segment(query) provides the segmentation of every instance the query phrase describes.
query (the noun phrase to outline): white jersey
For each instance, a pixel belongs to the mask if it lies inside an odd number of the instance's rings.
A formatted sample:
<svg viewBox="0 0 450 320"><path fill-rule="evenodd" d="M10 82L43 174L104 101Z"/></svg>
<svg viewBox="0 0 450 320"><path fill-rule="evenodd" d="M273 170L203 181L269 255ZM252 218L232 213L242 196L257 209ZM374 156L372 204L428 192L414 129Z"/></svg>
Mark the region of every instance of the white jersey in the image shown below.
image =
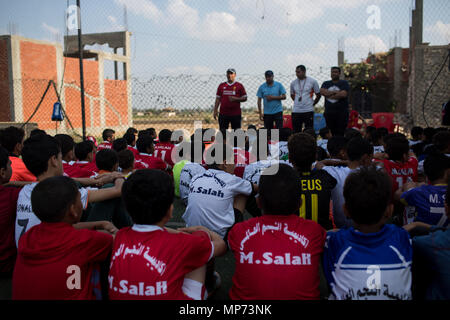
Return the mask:
<svg viewBox="0 0 450 320"><path fill-rule="evenodd" d="M179 184L180 192L180 198L187 204L188 197L189 193L189 188L192 178L200 174L203 174L206 170L204 167L197 163L187 162L183 168L180 175L180 186Z"/></svg>
<svg viewBox="0 0 450 320"><path fill-rule="evenodd" d="M409 141L409 146L412 147L412 146L417 144L423 142L422 140L416 140L418 141L410 140Z"/></svg>
<svg viewBox="0 0 450 320"><path fill-rule="evenodd" d="M322 169L329 173L332 177L336 179L337 183L331 194L333 205L333 212L334 222L337 228L343 228L348 227L351 225L349 220L346 217L343 210L343 206L345 202L343 192L345 181L348 176L353 170L347 167L341 167L327 166Z"/></svg>
<svg viewBox="0 0 450 320"><path fill-rule="evenodd" d="M244 171L243 179L249 181L254 184L259 185L260 176L264 169L265 169L272 166L272 165L281 164L286 164L292 167L292 165L289 161L281 160L262 160L254 163L248 164Z"/></svg>
<svg viewBox="0 0 450 320"><path fill-rule="evenodd" d="M235 223L235 218L233 205L235 196L240 194L249 195L252 193L252 186L250 182L220 170L209 169L202 174L195 176L190 183L190 192L188 198L188 204L185 212L182 218L186 223L187 226L204 226L224 237L229 228Z"/></svg>
<svg viewBox="0 0 450 320"><path fill-rule="evenodd" d="M34 226L39 225L41 222L39 218L35 215L32 209L31 199L31 195L33 190L38 183L34 183L25 186L20 192L18 197L15 227L15 236L16 248L18 245L19 239L25 232L29 230ZM81 200L84 210L87 206L88 200L88 189L80 188Z"/></svg>
<svg viewBox="0 0 450 320"><path fill-rule="evenodd" d="M313 93L318 94L320 90L318 82L314 79L310 77L306 77L305 79L301 80L297 78L292 82L290 86L290 90L291 94L295 94L295 99L293 109L293 113L301 113L312 112L314 111L314 107Z"/></svg>
<svg viewBox="0 0 450 320"><path fill-rule="evenodd" d="M317 141L317 146L322 148L326 151L328 152L327 146L328 140L329 139L322 139Z"/></svg>
<svg viewBox="0 0 450 320"><path fill-rule="evenodd" d="M385 151L383 146L374 146L374 154L379 153L384 153Z"/></svg>
<svg viewBox="0 0 450 320"><path fill-rule="evenodd" d="M284 156L289 154L288 146L288 142L286 141L281 141L279 142L270 144L269 147L270 155L270 159L280 159Z"/></svg>

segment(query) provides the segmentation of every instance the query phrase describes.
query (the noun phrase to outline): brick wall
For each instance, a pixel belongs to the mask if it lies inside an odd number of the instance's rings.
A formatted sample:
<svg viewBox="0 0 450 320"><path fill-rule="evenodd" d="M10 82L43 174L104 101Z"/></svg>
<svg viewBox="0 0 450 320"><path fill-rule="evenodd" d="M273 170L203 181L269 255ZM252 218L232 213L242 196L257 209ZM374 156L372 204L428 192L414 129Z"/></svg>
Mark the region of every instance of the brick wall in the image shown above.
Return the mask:
<svg viewBox="0 0 450 320"><path fill-rule="evenodd" d="M14 90L16 94L21 92L22 102L21 108L15 107L17 113L23 112L23 120L27 121L34 111L46 89L49 80L54 80L60 90L57 80L64 73L64 85L61 92L61 98L67 115L75 129L80 133L82 125L79 66L79 60L75 58L62 58L62 48L56 44L13 36L0 39L0 121L15 121L11 115L10 90ZM84 60L85 109L87 133L91 135L99 136L104 129L102 125L100 108L103 100L105 107L105 125L115 129L123 127L125 131L128 126L128 100L127 81L113 80L104 80L105 94L101 97L99 73L99 62L95 60ZM57 95L51 87L37 112L30 121L37 123L40 129L46 130L50 133L54 133L56 123L51 120L53 105L57 100ZM9 41L18 41L19 60L17 65L12 64L14 68L20 69L20 79L12 83L9 78L9 71L8 67L10 63L7 50ZM70 129L68 122L64 120L64 126L59 128L58 133L64 132L63 128ZM59 62L58 59L65 59ZM72 133L69 129L68 133Z"/></svg>

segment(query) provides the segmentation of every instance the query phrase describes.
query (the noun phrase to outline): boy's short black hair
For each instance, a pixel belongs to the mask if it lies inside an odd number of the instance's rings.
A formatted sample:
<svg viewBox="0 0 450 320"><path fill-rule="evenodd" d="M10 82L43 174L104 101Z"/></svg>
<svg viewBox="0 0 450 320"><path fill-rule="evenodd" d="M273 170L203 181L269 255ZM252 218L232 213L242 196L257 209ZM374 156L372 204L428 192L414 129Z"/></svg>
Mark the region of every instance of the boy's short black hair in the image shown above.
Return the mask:
<svg viewBox="0 0 450 320"><path fill-rule="evenodd" d="M139 153L145 153L149 152L146 150L153 147L154 140L153 139L150 135L144 135L146 136L141 136L137 141L136 146Z"/></svg>
<svg viewBox="0 0 450 320"><path fill-rule="evenodd" d="M135 223L147 225L155 224L161 221L164 217L172 204L174 200L174 182L170 175L160 170L153 170L146 169L139 170L132 174L124 183L122 189L122 197L125 203L126 208Z"/></svg>
<svg viewBox="0 0 450 320"><path fill-rule="evenodd" d="M123 150L120 152L118 154L119 167L123 169L133 169L134 166L133 166L135 159L133 152L131 150L125 149L127 150Z"/></svg>
<svg viewBox="0 0 450 320"><path fill-rule="evenodd" d="M434 135L436 134L436 129L431 127L428 127L424 129L423 133L425 137L425 141L429 143L431 143Z"/></svg>
<svg viewBox="0 0 450 320"><path fill-rule="evenodd" d="M424 130L423 128L419 126L416 126L411 129L411 135L414 140L419 140L421 135L423 134Z"/></svg>
<svg viewBox="0 0 450 320"><path fill-rule="evenodd" d="M346 150L347 143L347 139L344 138L346 137L340 136L334 136L328 140L327 147L328 153L329 153L331 157L335 157L339 155L339 154L342 150Z"/></svg>
<svg viewBox="0 0 450 320"><path fill-rule="evenodd" d="M373 126L367 126L365 130L366 134L370 134L368 135L372 134L372 133L377 131L377 128Z"/></svg>
<svg viewBox="0 0 450 320"><path fill-rule="evenodd" d="M67 155L69 152L74 150L75 143L72 137L66 134L57 134L59 135L55 135L54 137L58 142L61 148L62 155L63 157Z"/></svg>
<svg viewBox="0 0 450 320"><path fill-rule="evenodd" d="M132 144L136 141L136 137L135 134L131 133L132 132L127 132L123 137L127 143L127 145L134 145Z"/></svg>
<svg viewBox="0 0 450 320"><path fill-rule="evenodd" d="M391 200L392 187L389 175L383 171L378 170L374 167L363 167L358 170L351 173L346 179L343 192L345 201L345 205L352 220L358 224L367 225L373 225L379 223L385 211Z"/></svg>
<svg viewBox="0 0 450 320"><path fill-rule="evenodd" d="M30 172L37 177L39 176L48 170L48 160L53 156L57 157L61 151L61 149L56 139L48 135L36 135L24 141L24 146L22 150L22 158L25 165Z"/></svg>
<svg viewBox="0 0 450 320"><path fill-rule="evenodd" d="M374 150L373 146L368 140L364 139L361 137L357 137L352 139L347 143L347 150L348 160L352 161L356 161L360 160L363 156L364 155L373 155Z"/></svg>
<svg viewBox="0 0 450 320"><path fill-rule="evenodd" d="M344 133L344 137L349 141L354 138L361 137L362 137L362 134L357 130L353 128L347 128Z"/></svg>
<svg viewBox="0 0 450 320"><path fill-rule="evenodd" d="M125 150L127 149L128 145L126 140L122 138L118 138L120 139L116 139L112 144L112 149L119 153L120 151Z"/></svg>
<svg viewBox="0 0 450 320"><path fill-rule="evenodd" d="M0 145L4 147L10 154L13 152L16 145L22 143L25 135L25 133L23 129L11 126L0 131Z"/></svg>
<svg viewBox="0 0 450 320"><path fill-rule="evenodd" d="M147 131L148 133L156 138L157 136L156 129L154 128L148 128Z"/></svg>
<svg viewBox="0 0 450 320"><path fill-rule="evenodd" d="M278 173L271 175L266 175L262 174L259 183L259 198L263 213L271 215L286 215L297 214L301 204L301 186L299 182L300 180L298 173L291 167L285 164L279 164Z"/></svg>
<svg viewBox="0 0 450 320"><path fill-rule="evenodd" d="M317 135L314 129L312 128L305 128L303 131L303 133L309 134L311 136L316 140L317 140Z"/></svg>
<svg viewBox="0 0 450 320"><path fill-rule="evenodd" d="M304 133L296 133L290 137L289 142L288 140L289 159L298 169L303 170L310 171L312 163L316 160L317 146L315 139L311 135Z"/></svg>
<svg viewBox="0 0 450 320"><path fill-rule="evenodd" d="M112 137L115 133L115 131L111 129L105 129L102 134L102 137L103 141L107 141L109 138L113 138Z"/></svg>
<svg viewBox="0 0 450 320"><path fill-rule="evenodd" d="M424 170L425 174L431 182L432 182L444 177L445 171L450 168L450 158L443 154L436 153L438 154L432 154L427 157L424 161Z"/></svg>
<svg viewBox="0 0 450 320"><path fill-rule="evenodd" d="M86 140L76 144L75 147L75 155L78 160L83 161L87 158L89 153L93 152L93 143L90 141Z"/></svg>
<svg viewBox="0 0 450 320"><path fill-rule="evenodd" d="M7 150L1 146L0 147L0 169L6 169L9 160L9 156Z"/></svg>
<svg viewBox="0 0 450 320"><path fill-rule="evenodd" d="M327 127L323 127L325 128L320 129L319 134L320 135L322 139L326 139L327 135L330 133L330 129Z"/></svg>
<svg viewBox="0 0 450 320"><path fill-rule="evenodd" d="M450 132L446 130L445 131L441 130L443 131L440 131L433 136L433 144L439 152L444 152L449 149L450 145Z"/></svg>
<svg viewBox="0 0 450 320"><path fill-rule="evenodd" d="M384 127L381 127L377 128L377 131L384 140L384 137L388 135L389 133L388 129Z"/></svg>
<svg viewBox="0 0 450 320"><path fill-rule="evenodd" d="M305 72L306 71L306 67L303 65L298 65L296 68L296 70L300 70Z"/></svg>
<svg viewBox="0 0 450 320"><path fill-rule="evenodd" d="M47 133L43 130L39 129L35 129L30 132L30 137L35 136L33 135L45 134Z"/></svg>
<svg viewBox="0 0 450 320"><path fill-rule="evenodd" d="M74 204L77 199L79 192L75 182L70 178L62 176L57 177L52 177L44 180L35 186L31 194L31 202L33 211L38 218L43 222L53 223L60 222L63 220L69 207Z"/></svg>
<svg viewBox="0 0 450 320"><path fill-rule="evenodd" d="M401 161L404 159L404 155L409 153L410 148L409 146L409 142L405 137L397 136L393 136L395 137L390 137L386 139L385 146L385 150L388 155L390 160L397 161Z"/></svg>
<svg viewBox="0 0 450 320"><path fill-rule="evenodd" d="M96 154L96 160L95 158L97 168L100 170L108 171L112 172L119 161L118 156L116 151L111 149L103 149Z"/></svg>
<svg viewBox="0 0 450 320"><path fill-rule="evenodd" d="M159 137L159 142L161 142L166 143L171 141L172 133L173 132L168 129L165 129L161 130L158 137Z"/></svg>
<svg viewBox="0 0 450 320"><path fill-rule="evenodd" d="M147 129L145 130L140 130L138 134L138 139L145 135L151 135Z"/></svg>
<svg viewBox="0 0 450 320"><path fill-rule="evenodd" d="M281 141L288 141L293 132L291 129L286 127L287 128L282 128L279 130L280 140Z"/></svg>
<svg viewBox="0 0 450 320"><path fill-rule="evenodd" d="M130 127L131 128L127 129L126 134L129 133L134 134L138 134L138 130L136 128Z"/></svg>

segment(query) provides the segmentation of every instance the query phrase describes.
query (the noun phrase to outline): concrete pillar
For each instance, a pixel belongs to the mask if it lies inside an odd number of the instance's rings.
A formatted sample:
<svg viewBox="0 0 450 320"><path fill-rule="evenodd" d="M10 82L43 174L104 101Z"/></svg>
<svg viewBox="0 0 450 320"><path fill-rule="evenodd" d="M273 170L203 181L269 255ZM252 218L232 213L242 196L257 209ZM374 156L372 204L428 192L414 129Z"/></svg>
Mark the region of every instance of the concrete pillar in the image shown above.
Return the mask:
<svg viewBox="0 0 450 320"><path fill-rule="evenodd" d="M126 82L127 86L128 108L128 126L131 127L133 126L132 103L131 79L131 63L130 65L131 57L131 40L130 42L131 33L126 31L125 35L126 39L125 40L125 46L123 50L123 54L129 59L127 59L128 63L124 63L124 79Z"/></svg>
<svg viewBox="0 0 450 320"><path fill-rule="evenodd" d="M416 0L415 3L415 20L413 20L414 27L415 31L415 44L422 44L423 42L423 0Z"/></svg>
<svg viewBox="0 0 450 320"><path fill-rule="evenodd" d="M20 40L17 36L11 35L10 37L10 41L8 45L9 63L9 77L12 81L12 84L10 84L10 92L11 114L11 118L12 122L24 122L25 120L23 114L23 91L21 70L20 47Z"/></svg>
<svg viewBox="0 0 450 320"><path fill-rule="evenodd" d="M395 47L394 49L393 47L394 59L394 83L393 96L394 100L397 102L397 110L398 112L399 106L402 102L402 94L401 90L402 78L402 73L401 69L402 65L402 51L403 51L401 47Z"/></svg>
<svg viewBox="0 0 450 320"><path fill-rule="evenodd" d="M114 78L115 80L119 80L118 73L118 62L116 61L114 61ZM114 48L114 54L117 54L117 50L118 52L117 48Z"/></svg>
<svg viewBox="0 0 450 320"><path fill-rule="evenodd" d="M345 60L344 59L344 51L338 51L338 66L341 67L342 67L342 64L343 66ZM343 70L342 71L340 77L340 78L342 81L345 77Z"/></svg>
<svg viewBox="0 0 450 320"><path fill-rule="evenodd" d="M105 100L104 71L104 58L102 54L98 54L98 74L99 76L98 81L99 85L100 109L100 125L101 129L106 127L105 108ZM94 126L94 124L91 125Z"/></svg>
<svg viewBox="0 0 450 320"><path fill-rule="evenodd" d="M64 59L63 50L62 46L58 45L56 47L56 58L57 78L56 85L58 92L59 93L61 102L64 108L64 110L66 110L65 105L66 107L65 100L65 91L63 83L64 63ZM66 121L62 121L58 130L60 132L67 132L67 130Z"/></svg>

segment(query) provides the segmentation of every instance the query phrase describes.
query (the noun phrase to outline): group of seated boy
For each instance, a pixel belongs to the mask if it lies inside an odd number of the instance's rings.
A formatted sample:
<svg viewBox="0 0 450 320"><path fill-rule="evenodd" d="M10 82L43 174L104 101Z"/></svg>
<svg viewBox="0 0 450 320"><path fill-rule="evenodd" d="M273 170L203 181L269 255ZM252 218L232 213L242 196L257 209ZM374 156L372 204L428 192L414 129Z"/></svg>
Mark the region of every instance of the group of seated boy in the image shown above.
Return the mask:
<svg viewBox="0 0 450 320"><path fill-rule="evenodd" d="M403 133L390 133L384 128L347 129L344 136L333 136L327 127L319 131L319 138L313 128L294 134L287 128L266 132L251 125L242 146L231 132L197 131L191 137L175 138L172 131L165 129L157 134L155 129L139 130L131 128L119 139L113 129L104 130L100 145L93 136L77 144L71 136L63 134L52 136L41 130L34 130L26 140L23 129L12 127L0 130L0 299L29 300L131 300L152 299L175 300L212 300L222 281L215 262L230 251L234 258L234 270L229 297L234 300L373 300L450 299L450 232L449 225L450 131L445 128L412 128L410 141ZM182 207L185 226L177 229L166 227L173 219L174 205Z"/></svg>

